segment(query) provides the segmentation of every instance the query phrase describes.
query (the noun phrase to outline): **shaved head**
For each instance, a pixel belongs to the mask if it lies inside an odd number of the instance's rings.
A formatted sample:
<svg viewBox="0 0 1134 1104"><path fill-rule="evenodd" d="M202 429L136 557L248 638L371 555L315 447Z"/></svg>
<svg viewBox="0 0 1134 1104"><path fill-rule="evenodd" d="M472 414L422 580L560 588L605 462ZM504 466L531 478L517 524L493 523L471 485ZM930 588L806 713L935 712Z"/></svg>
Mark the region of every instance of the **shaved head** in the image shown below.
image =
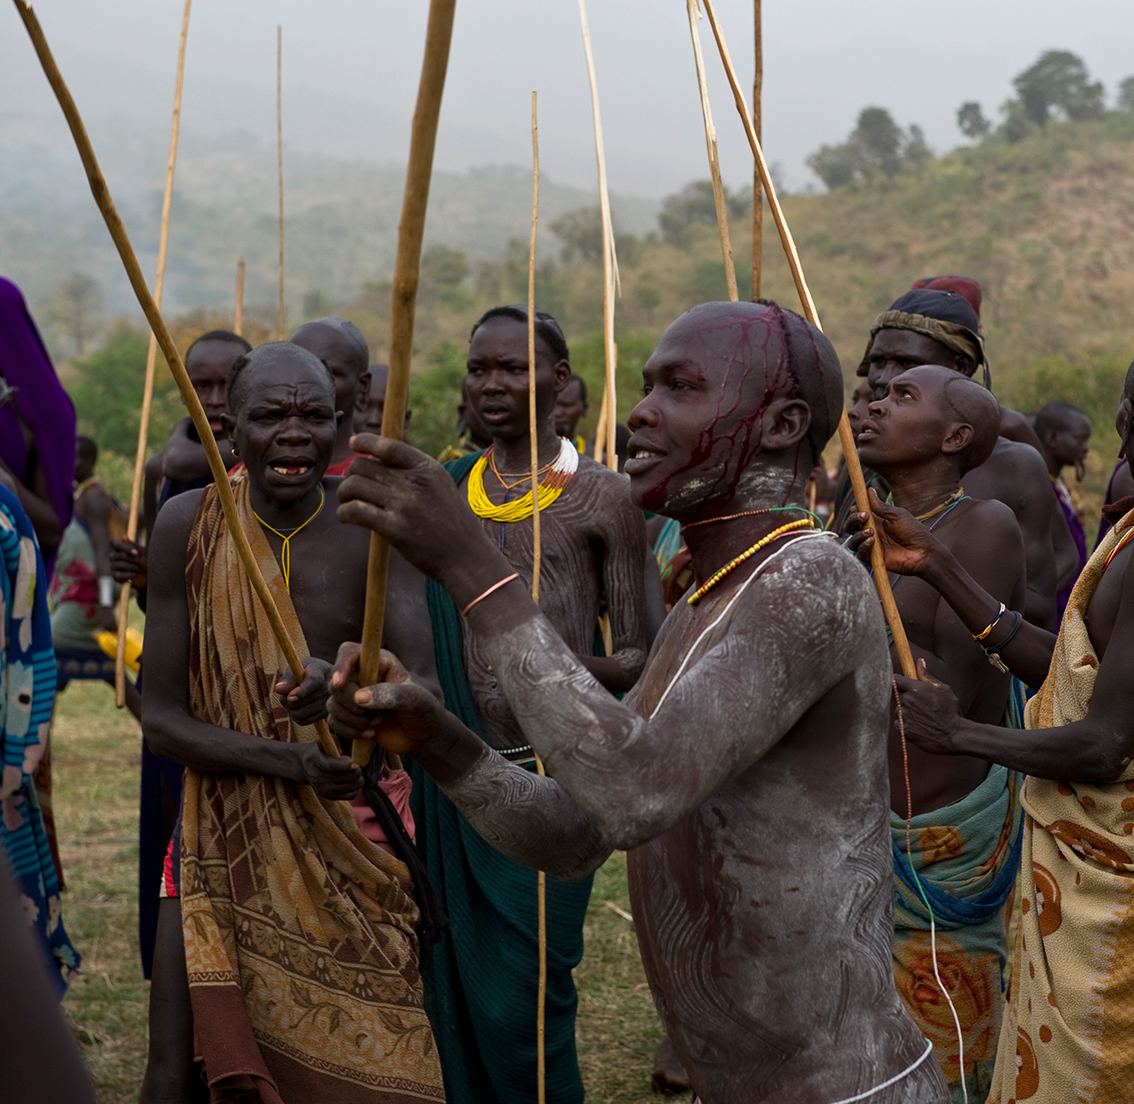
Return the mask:
<svg viewBox="0 0 1134 1104"><path fill-rule="evenodd" d="M973 434L969 447L962 455L965 462L965 472L984 463L991 455L999 435L1001 420L1000 405L990 391L976 380L958 375L955 371L937 366L923 366L941 373L944 399L959 420L972 426Z"/></svg>
<svg viewBox="0 0 1134 1104"><path fill-rule="evenodd" d="M257 383L263 381L272 382L273 375L281 371L289 371L294 368L306 368L324 382L332 398L334 393L334 383L329 369L319 358L305 349L290 342L272 342L258 347L251 352L238 358L232 366L227 380L228 410L234 418Z"/></svg>
<svg viewBox="0 0 1134 1104"><path fill-rule="evenodd" d="M352 323L338 316L327 316L303 324L291 335L290 342L307 349L328 363L334 371L332 360L339 361L353 373L356 379L368 371L369 365L369 349L366 341L360 330Z"/></svg>

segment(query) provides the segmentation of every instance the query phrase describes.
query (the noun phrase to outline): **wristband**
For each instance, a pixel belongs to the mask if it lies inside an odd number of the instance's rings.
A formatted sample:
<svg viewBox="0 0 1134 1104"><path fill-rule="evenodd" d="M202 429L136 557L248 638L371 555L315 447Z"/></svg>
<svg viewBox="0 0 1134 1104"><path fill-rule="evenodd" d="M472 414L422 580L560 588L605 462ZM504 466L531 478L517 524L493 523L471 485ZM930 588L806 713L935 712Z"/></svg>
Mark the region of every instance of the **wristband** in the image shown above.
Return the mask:
<svg viewBox="0 0 1134 1104"><path fill-rule="evenodd" d="M491 586L481 594L465 606L461 611L461 616L466 616L472 608L496 591L519 577L518 573L514 572Z"/></svg>
<svg viewBox="0 0 1134 1104"><path fill-rule="evenodd" d="M973 634L973 639L979 642L985 640L993 630L1007 611L1007 607L1003 603L999 603L999 610L989 625L980 634Z"/></svg>
<svg viewBox="0 0 1134 1104"><path fill-rule="evenodd" d="M114 605L114 580L112 576L106 575L98 576L98 583L99 605L104 608L112 608Z"/></svg>
<svg viewBox="0 0 1134 1104"><path fill-rule="evenodd" d="M1018 611L1014 611L1015 623L1003 639L995 645L981 645L992 666L1004 673L1010 672L998 653L1003 649L1013 640L1020 630L1024 621L1023 615Z"/></svg>

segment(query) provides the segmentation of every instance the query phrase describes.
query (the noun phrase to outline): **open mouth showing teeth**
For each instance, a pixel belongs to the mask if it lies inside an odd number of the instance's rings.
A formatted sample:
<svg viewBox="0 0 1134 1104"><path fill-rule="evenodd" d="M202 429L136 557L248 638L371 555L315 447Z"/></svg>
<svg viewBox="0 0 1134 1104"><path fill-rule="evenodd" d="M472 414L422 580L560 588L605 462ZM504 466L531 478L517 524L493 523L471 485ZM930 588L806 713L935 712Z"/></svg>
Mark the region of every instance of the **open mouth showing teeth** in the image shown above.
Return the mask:
<svg viewBox="0 0 1134 1104"><path fill-rule="evenodd" d="M310 465L302 464L274 464L270 467L278 474L286 476L298 476L305 475L310 469Z"/></svg>
<svg viewBox="0 0 1134 1104"><path fill-rule="evenodd" d="M640 446L631 448L628 453L629 458L634 459L644 459L659 456L659 452Z"/></svg>

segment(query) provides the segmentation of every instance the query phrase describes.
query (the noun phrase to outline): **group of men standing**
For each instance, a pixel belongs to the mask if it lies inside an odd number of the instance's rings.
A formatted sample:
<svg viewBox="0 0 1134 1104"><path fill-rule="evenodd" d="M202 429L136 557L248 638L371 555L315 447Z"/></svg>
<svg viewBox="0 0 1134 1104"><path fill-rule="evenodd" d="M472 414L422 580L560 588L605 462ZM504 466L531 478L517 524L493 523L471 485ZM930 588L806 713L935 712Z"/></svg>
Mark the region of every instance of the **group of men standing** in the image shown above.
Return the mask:
<svg viewBox="0 0 1134 1104"><path fill-rule="evenodd" d="M1118 1101L1133 1069L1134 1027L1126 1012L1134 740L1124 634L1134 634L1125 578L1134 514L1121 512L1089 561L1062 470L1086 453L1080 414L1049 406L1031 422L993 398L974 281L951 276L918 282L872 324L851 416L875 516L858 513L844 481L824 533L808 509L808 483L843 409L842 371L831 343L801 317L770 302L701 304L667 328L643 371L644 396L630 414L624 477L594 462L563 420L586 404L559 324L537 312L535 364L529 364L527 310L495 307L472 327L463 400L486 446L440 466L406 444L377 437L383 388L361 334L345 319L323 318L257 350L223 330L198 338L185 360L229 467L240 516L306 670L297 685L244 575L194 432L182 424L149 470L154 505L146 547L110 541L100 503L90 502L96 559L133 583L148 614L141 711L151 789L143 795L142 948L153 948L149 1061L141 1100L535 1101L538 1067L555 1104L581 1102L573 986L592 874L615 847L627 849L634 923L652 992L672 1046L702 1102ZM360 687L357 672L370 529L394 545L380 684ZM880 541L921 680L901 679L866 566L871 542ZM690 582L659 629L660 566L647 550L646 517L668 517L661 575L679 554ZM1002 979L1019 870L1022 901L1006 1014ZM1134 403L1133 370L1117 417L1125 451ZM538 605L532 599L535 511L542 517ZM321 749L313 724L327 717L344 755ZM546 986L539 987L541 893L546 905ZM345 754L358 737L378 745L365 766Z"/></svg>

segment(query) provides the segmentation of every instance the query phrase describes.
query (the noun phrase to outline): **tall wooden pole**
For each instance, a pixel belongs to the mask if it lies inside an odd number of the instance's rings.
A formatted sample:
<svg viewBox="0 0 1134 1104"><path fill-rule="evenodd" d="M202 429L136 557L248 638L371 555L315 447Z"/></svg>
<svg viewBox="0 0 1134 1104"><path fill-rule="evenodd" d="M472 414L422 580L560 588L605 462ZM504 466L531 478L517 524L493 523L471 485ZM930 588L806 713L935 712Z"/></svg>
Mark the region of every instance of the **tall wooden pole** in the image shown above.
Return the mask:
<svg viewBox="0 0 1134 1104"><path fill-rule="evenodd" d="M706 142L715 206L717 222L729 299L734 302L738 300L738 292L729 232L728 217L719 163L715 128L713 124L700 39L697 23L701 18L698 0L687 0L687 10L693 47L706 138Z"/></svg>
<svg viewBox="0 0 1134 1104"><path fill-rule="evenodd" d="M605 431L606 464L613 470L617 470L617 458L615 448L617 415L616 398L616 352L614 342L614 296L619 287L619 279L608 191L603 137L595 71L588 27L585 0L579 0L580 19L590 87L599 187L600 213L602 229L604 290L603 305L603 326L606 375L605 386L609 398L606 402L607 418L601 429ZM599 450L596 435L596 456Z"/></svg>
<svg viewBox="0 0 1134 1104"><path fill-rule="evenodd" d="M711 0L704 0L705 8L718 48L756 163L757 167L806 318L821 330L821 326L812 296L806 281L796 247L769 174L760 143L757 137ZM880 541L876 540L871 551L873 576L903 672L908 678L917 678L916 668L901 618L893 598ZM869 514L870 510L865 481L847 416L844 408L838 427L840 441L851 480L858 511Z"/></svg>
<svg viewBox="0 0 1134 1104"><path fill-rule="evenodd" d="M277 25L277 157L278 179L279 213L278 306L278 340L283 341L285 337L285 307L284 284L285 273L284 260L284 193L282 147L282 25Z"/></svg>
<svg viewBox="0 0 1134 1104"><path fill-rule="evenodd" d="M233 330L238 336L242 335L245 270L245 260L242 256L238 261L237 270L234 306L234 323Z"/></svg>
<svg viewBox="0 0 1134 1104"><path fill-rule="evenodd" d="M172 196L179 132L184 66L191 1L185 0L180 34L170 139L159 238L158 258L153 293L156 306L160 309L163 292ZM158 344L155 334L151 331L148 350L136 455L126 533L127 540L136 540L148 440L148 430L152 404ZM125 704L125 653L130 594L130 582L123 584L119 600L115 668L116 705L121 709Z"/></svg>
<svg viewBox="0 0 1134 1104"><path fill-rule="evenodd" d="M752 286L751 299L756 302L761 296L763 225L763 187L758 166L754 169L753 190ZM762 93L763 71L762 28L762 0L754 0L754 51L755 61L753 95L753 128L757 139L762 145Z"/></svg>
<svg viewBox="0 0 1134 1104"><path fill-rule="evenodd" d="M398 439L403 435L412 350L417 286L436 135L447 67L456 0L430 0L423 64L412 126L408 168L398 233L398 241L393 279L389 363L381 435ZM376 683L384 620L389 551L387 541L372 533L368 564L367 594L360 661L361 686ZM373 742L357 739L352 745L352 758L362 766L369 760Z"/></svg>
<svg viewBox="0 0 1134 1104"><path fill-rule="evenodd" d="M528 393L530 456L530 476L533 507L533 568L531 592L533 601L538 603L541 562L541 543L538 470L539 466L536 396L535 319L535 269L539 200L539 165L537 107L537 93L532 92L533 196L529 256L527 318L528 338ZM546 874L540 869L537 874L538 963L537 1018L537 1104L546 1104L545 1037L547 966L546 901ZM536 756L537 773L545 775L542 759Z"/></svg>
<svg viewBox="0 0 1134 1104"><path fill-rule="evenodd" d="M227 523L252 585L268 616L276 639L295 678L299 681L304 677L301 658L285 627L271 592L261 571L239 517L235 500L225 467L204 410L186 371L183 361L146 282L93 150L79 112L56 64L34 11L25 0L14 0L50 84L60 104L74 139L94 197L123 263L132 288L169 366L204 447ZM339 755L339 750L324 720L315 725L321 747L330 754Z"/></svg>

